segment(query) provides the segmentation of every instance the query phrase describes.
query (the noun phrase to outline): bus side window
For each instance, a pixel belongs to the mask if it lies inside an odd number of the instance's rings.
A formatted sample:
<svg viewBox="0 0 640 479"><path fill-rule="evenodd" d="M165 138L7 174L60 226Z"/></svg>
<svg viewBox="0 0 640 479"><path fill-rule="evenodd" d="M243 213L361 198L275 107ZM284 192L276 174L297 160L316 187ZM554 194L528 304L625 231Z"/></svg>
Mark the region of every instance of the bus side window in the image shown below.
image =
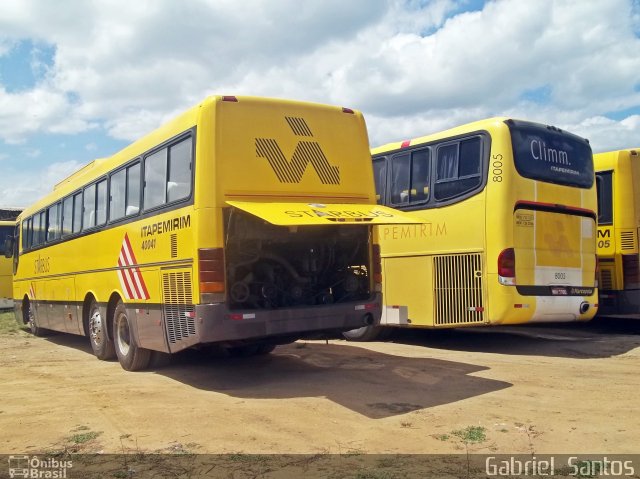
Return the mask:
<svg viewBox="0 0 640 479"><path fill-rule="evenodd" d="M32 223L32 218L27 218L22 223L22 249L27 250L30 246L31 229L30 227Z"/></svg>
<svg viewBox="0 0 640 479"><path fill-rule="evenodd" d="M110 221L125 217L125 188L126 170L122 169L111 175L110 180L110 194L109 217Z"/></svg>
<svg viewBox="0 0 640 479"><path fill-rule="evenodd" d="M125 213L127 216L137 214L140 209L140 163L137 163L127 168L126 200L126 206Z"/></svg>
<svg viewBox="0 0 640 479"><path fill-rule="evenodd" d="M167 161L167 148L163 148L144 159L144 209L147 210L166 203L166 183Z"/></svg>
<svg viewBox="0 0 640 479"><path fill-rule="evenodd" d="M106 222L107 208L107 180L102 180L97 183L96 200L96 225L102 225Z"/></svg>
<svg viewBox="0 0 640 479"><path fill-rule="evenodd" d="M436 181L434 188L435 199L441 201L460 196L473 190L482 184L480 172L482 161L482 143L479 137L471 138L444 145L438 148L437 155Z"/></svg>
<svg viewBox="0 0 640 479"><path fill-rule="evenodd" d="M47 209L47 234L46 241L49 242L53 241L59 238L60 236L59 215L60 203L57 203Z"/></svg>
<svg viewBox="0 0 640 479"><path fill-rule="evenodd" d="M167 189L167 203L188 197L191 193L191 174L192 140L190 137L174 145L169 148L169 163Z"/></svg>
<svg viewBox="0 0 640 479"><path fill-rule="evenodd" d="M386 182L386 177L387 173L386 162L384 157L380 158L373 159L374 180L376 194L377 204L384 204L385 200Z"/></svg>
<svg viewBox="0 0 640 479"><path fill-rule="evenodd" d="M416 150L412 152L411 173L411 202L422 202L429 199L430 171L430 150L425 148L425 149Z"/></svg>
<svg viewBox="0 0 640 479"><path fill-rule="evenodd" d="M82 191L73 196L73 209L72 232L74 233L79 232L81 228L82 222Z"/></svg>
<svg viewBox="0 0 640 479"><path fill-rule="evenodd" d="M38 213L33 216L33 232L31 236L30 247L36 247L43 243L44 237L44 230L46 226L46 222L45 211Z"/></svg>
<svg viewBox="0 0 640 479"><path fill-rule="evenodd" d="M66 197L63 202L62 213L62 235L66 236L72 233L73 207L73 196Z"/></svg>
<svg viewBox="0 0 640 479"><path fill-rule="evenodd" d="M92 227L96 225L96 185L92 184L84 189L83 216L82 225L82 229L85 230Z"/></svg>
<svg viewBox="0 0 640 479"><path fill-rule="evenodd" d="M391 163L391 204L404 204L409 202L410 198L410 153L403 153L392 158Z"/></svg>

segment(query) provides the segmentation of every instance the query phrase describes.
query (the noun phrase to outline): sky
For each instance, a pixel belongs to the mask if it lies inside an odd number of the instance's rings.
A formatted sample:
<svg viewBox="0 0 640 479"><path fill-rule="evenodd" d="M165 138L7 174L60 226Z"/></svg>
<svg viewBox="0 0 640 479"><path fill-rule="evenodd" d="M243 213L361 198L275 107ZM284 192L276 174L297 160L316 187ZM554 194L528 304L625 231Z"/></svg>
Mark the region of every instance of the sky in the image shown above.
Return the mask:
<svg viewBox="0 0 640 479"><path fill-rule="evenodd" d="M48 192L56 183L94 158L107 157L211 94L248 95L295 99L345 106L363 111L368 128L371 146L421 136L482 118L506 116L551 124L588 138L595 152L640 146L640 0L205 0L0 0L0 206L27 206Z"/></svg>

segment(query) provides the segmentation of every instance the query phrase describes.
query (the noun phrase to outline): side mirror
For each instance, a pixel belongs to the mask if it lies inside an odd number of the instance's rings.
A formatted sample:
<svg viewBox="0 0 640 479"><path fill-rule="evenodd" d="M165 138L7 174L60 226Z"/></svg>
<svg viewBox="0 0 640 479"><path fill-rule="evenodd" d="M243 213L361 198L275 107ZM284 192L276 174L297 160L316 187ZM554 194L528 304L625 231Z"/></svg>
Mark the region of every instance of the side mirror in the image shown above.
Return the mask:
<svg viewBox="0 0 640 479"><path fill-rule="evenodd" d="M5 258L12 258L13 256L14 239L13 236L7 236L4 243L4 254Z"/></svg>

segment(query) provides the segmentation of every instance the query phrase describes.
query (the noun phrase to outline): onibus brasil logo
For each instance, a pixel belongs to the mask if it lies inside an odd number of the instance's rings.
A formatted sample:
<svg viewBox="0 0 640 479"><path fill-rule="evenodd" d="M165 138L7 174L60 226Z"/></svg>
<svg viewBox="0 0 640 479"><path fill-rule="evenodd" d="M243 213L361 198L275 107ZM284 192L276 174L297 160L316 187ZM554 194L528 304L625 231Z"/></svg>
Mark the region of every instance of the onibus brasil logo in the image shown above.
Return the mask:
<svg viewBox="0 0 640 479"><path fill-rule="evenodd" d="M12 455L8 457L9 473L9 478L27 478L50 479L64 479L68 477L68 470L73 467L73 461L69 460L62 460L50 457L42 458L37 456L19 455Z"/></svg>

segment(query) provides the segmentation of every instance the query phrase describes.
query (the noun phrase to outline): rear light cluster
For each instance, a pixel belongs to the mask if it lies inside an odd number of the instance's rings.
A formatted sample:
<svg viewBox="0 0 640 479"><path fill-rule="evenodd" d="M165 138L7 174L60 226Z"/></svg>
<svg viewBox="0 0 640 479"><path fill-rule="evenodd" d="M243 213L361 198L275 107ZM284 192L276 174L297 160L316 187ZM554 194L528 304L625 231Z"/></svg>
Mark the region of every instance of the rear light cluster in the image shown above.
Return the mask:
<svg viewBox="0 0 640 479"><path fill-rule="evenodd" d="M222 248L207 248L198 250L199 286L200 295L210 295L214 293L224 293L225 289L224 258L224 252ZM209 302L203 297L200 301L204 303Z"/></svg>
<svg viewBox="0 0 640 479"><path fill-rule="evenodd" d="M380 285L382 282L382 272L381 255L380 244L373 244L372 253L373 253L372 257L373 265L373 280L376 285Z"/></svg>
<svg viewBox="0 0 640 479"><path fill-rule="evenodd" d="M515 252L513 248L506 248L498 255L498 268L499 282L504 285L516 285Z"/></svg>

